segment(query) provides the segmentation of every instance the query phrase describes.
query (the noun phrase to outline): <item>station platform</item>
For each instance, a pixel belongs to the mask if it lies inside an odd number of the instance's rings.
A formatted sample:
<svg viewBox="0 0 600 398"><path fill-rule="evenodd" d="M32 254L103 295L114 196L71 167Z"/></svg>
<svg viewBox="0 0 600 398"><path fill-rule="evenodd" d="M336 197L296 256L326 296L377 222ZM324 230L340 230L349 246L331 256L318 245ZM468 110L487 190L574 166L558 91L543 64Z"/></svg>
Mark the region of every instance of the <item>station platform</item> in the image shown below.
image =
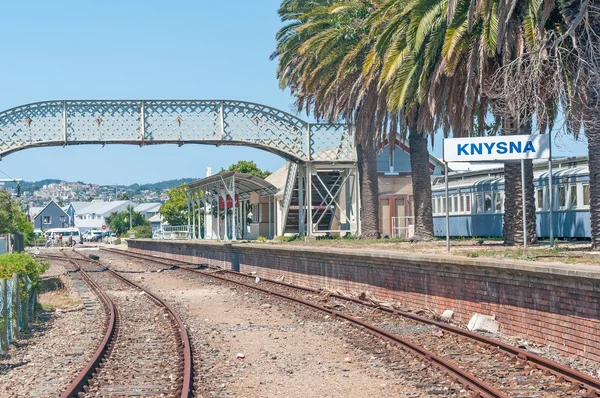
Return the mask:
<svg viewBox="0 0 600 398"><path fill-rule="evenodd" d="M453 322L464 326L474 313L494 316L499 323L501 333L552 347L566 353L579 355L600 362L600 266L524 261L490 258L468 258L449 255L376 250L354 249L259 243L234 243L203 241L165 241L136 239L128 240L129 250L247 273L254 273L259 277L282 280L297 285L340 292L354 296L365 295L405 310L430 311L439 314L448 309L454 311Z"/></svg>

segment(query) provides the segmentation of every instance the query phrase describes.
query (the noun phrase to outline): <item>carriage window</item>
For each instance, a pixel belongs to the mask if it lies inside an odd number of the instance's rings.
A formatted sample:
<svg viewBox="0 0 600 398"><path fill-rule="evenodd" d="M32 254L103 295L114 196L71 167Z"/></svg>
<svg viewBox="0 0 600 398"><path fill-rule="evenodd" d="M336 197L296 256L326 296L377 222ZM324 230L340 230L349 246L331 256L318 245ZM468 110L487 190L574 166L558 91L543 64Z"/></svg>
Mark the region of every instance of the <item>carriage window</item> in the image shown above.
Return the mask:
<svg viewBox="0 0 600 398"><path fill-rule="evenodd" d="M486 193L485 196L485 212L488 212L492 210L492 198L490 193Z"/></svg>
<svg viewBox="0 0 600 398"><path fill-rule="evenodd" d="M502 210L502 196L500 192L494 194L494 211L497 212L501 212Z"/></svg>
<svg viewBox="0 0 600 398"><path fill-rule="evenodd" d="M464 211L464 205L465 195L461 195L459 198L460 210L461 213L465 212Z"/></svg>
<svg viewBox="0 0 600 398"><path fill-rule="evenodd" d="M466 195L465 200L466 213L467 212L471 212L470 195Z"/></svg>
<svg viewBox="0 0 600 398"><path fill-rule="evenodd" d="M441 199L442 204L441 208L442 206L442 213L446 214L446 199L445 197Z"/></svg>
<svg viewBox="0 0 600 398"><path fill-rule="evenodd" d="M583 184L583 205L585 206L589 206L590 202L589 184Z"/></svg>
<svg viewBox="0 0 600 398"><path fill-rule="evenodd" d="M566 187L563 185L559 186L558 187L558 205L561 209L562 208L566 207Z"/></svg>
<svg viewBox="0 0 600 398"><path fill-rule="evenodd" d="M482 194L476 194L476 212L478 213L482 213L483 211Z"/></svg>
<svg viewBox="0 0 600 398"><path fill-rule="evenodd" d="M577 186L575 185L570 185L569 188L569 206L572 207L577 207Z"/></svg>
<svg viewBox="0 0 600 398"><path fill-rule="evenodd" d="M453 199L453 210L454 212L458 212L458 199L460 199L456 196L454 196Z"/></svg>
<svg viewBox="0 0 600 398"><path fill-rule="evenodd" d="M437 198L434 197L432 200L432 212L433 214L437 214L436 206L437 202Z"/></svg>
<svg viewBox="0 0 600 398"><path fill-rule="evenodd" d="M544 206L543 197L544 196L543 193L544 193L542 189L538 189L536 193L537 202L536 205L536 209L538 210L542 210Z"/></svg>

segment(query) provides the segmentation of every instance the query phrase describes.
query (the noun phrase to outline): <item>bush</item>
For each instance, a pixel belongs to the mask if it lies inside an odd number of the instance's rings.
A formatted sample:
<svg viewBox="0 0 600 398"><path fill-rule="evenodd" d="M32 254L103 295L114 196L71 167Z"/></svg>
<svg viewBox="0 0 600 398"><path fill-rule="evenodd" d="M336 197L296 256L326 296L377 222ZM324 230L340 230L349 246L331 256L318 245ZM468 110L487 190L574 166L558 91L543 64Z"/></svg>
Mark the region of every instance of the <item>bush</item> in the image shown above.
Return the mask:
<svg viewBox="0 0 600 398"><path fill-rule="evenodd" d="M290 242L295 241L300 239L299 236L300 235L294 235L290 236L279 236L275 238L276 241L281 242Z"/></svg>
<svg viewBox="0 0 600 398"><path fill-rule="evenodd" d="M142 225L140 226L134 227L133 230L135 233L136 238L144 238L148 239L152 238L152 230L150 226L148 225Z"/></svg>
<svg viewBox="0 0 600 398"><path fill-rule="evenodd" d="M48 263L34 259L32 256L26 253L8 253L0 255L0 278L9 279L14 273L18 273L22 276L28 276L32 281L34 288L39 289L41 286L40 282L40 277L49 267Z"/></svg>
<svg viewBox="0 0 600 398"><path fill-rule="evenodd" d="M120 245L122 243L120 238L116 238L118 239L115 239L114 244L116 245Z"/></svg>
<svg viewBox="0 0 600 398"><path fill-rule="evenodd" d="M267 240L267 238L263 236L259 236L257 239L257 242L266 242Z"/></svg>

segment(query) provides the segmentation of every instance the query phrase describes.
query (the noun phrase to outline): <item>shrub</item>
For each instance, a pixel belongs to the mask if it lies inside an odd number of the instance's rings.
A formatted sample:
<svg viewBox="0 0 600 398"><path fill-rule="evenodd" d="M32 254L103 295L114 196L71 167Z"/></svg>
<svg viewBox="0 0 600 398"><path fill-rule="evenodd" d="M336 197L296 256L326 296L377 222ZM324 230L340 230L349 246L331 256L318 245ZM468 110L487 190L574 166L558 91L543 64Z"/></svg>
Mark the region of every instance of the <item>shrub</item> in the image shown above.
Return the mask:
<svg viewBox="0 0 600 398"><path fill-rule="evenodd" d="M133 230L135 233L136 238L144 238L148 239L152 238L152 230L150 226L148 225L142 225L140 226L134 227Z"/></svg>
<svg viewBox="0 0 600 398"><path fill-rule="evenodd" d="M290 242L295 241L299 239L299 236L297 235L293 235L289 236L279 236L275 238L276 241L281 242Z"/></svg>
<svg viewBox="0 0 600 398"><path fill-rule="evenodd" d="M259 236L257 239L257 242L266 242L267 240L267 238L263 236Z"/></svg>
<svg viewBox="0 0 600 398"><path fill-rule="evenodd" d="M120 245L122 243L120 238L116 238L118 239L115 239L114 244L116 245Z"/></svg>
<svg viewBox="0 0 600 398"><path fill-rule="evenodd" d="M38 289L41 287L40 282L40 277L49 267L48 263L35 259L30 255L26 253L8 253L0 255L0 278L9 279L14 273L18 273L22 276L28 276L32 281L34 288Z"/></svg>

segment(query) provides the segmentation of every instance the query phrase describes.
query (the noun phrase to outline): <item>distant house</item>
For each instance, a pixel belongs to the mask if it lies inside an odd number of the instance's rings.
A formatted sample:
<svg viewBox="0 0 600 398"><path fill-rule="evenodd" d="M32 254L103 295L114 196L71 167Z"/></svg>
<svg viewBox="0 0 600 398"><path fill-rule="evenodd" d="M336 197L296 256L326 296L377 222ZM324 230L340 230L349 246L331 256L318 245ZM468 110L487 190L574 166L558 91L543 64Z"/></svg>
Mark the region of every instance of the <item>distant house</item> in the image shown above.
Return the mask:
<svg viewBox="0 0 600 398"><path fill-rule="evenodd" d="M39 207L33 206L28 208L28 221L32 222L33 224L33 221L38 214L45 208L43 207Z"/></svg>
<svg viewBox="0 0 600 398"><path fill-rule="evenodd" d="M148 219L151 228L153 232L159 229L160 229L162 222L162 215L158 214L156 214Z"/></svg>
<svg viewBox="0 0 600 398"><path fill-rule="evenodd" d="M149 219L159 214L159 210L162 204L163 203L144 203L137 205L133 210L140 213L147 219Z"/></svg>
<svg viewBox="0 0 600 398"><path fill-rule="evenodd" d="M70 227L74 227L75 225L75 218L76 214L82 210L84 208L90 205L93 202L85 201L74 201L76 202L71 202L67 207L66 211L67 213L70 217Z"/></svg>
<svg viewBox="0 0 600 398"><path fill-rule="evenodd" d="M83 232L90 230L100 230L105 223L105 218L112 213L126 211L130 206L135 207L137 203L128 200L124 201L113 201L109 202L105 201L99 201L85 202L89 204L75 212L74 226L78 228Z"/></svg>
<svg viewBox="0 0 600 398"><path fill-rule="evenodd" d="M35 215L33 221L34 229L39 229L46 230L52 228L62 228L69 227L70 223L70 218L68 214L55 202L52 199L46 206Z"/></svg>

